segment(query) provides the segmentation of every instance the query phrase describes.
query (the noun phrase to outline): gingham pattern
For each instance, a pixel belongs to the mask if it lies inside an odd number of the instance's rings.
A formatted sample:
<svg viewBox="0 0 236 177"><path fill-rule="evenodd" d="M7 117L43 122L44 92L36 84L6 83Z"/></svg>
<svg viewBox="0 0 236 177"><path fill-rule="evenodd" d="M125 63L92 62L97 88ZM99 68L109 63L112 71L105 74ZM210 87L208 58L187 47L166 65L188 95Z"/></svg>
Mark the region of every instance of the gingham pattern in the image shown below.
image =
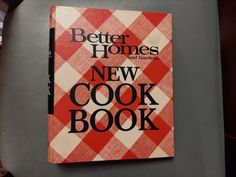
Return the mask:
<svg viewBox="0 0 236 177"><path fill-rule="evenodd" d="M172 63L172 29L171 14L151 12L144 12L132 11L83 8L61 7L58 6L51 9L51 27L55 27L56 31L55 38L55 80L54 115L49 115L48 121L49 123L49 162L60 163L94 161L113 160L170 157L174 156L173 116ZM77 83L88 83L91 79L91 65L100 66L120 66L139 66L141 69L134 81L129 81L135 86L140 83L155 83L156 87L152 89L151 94L159 103L156 107L156 111L152 114L151 118L160 130L152 131L139 131L140 121L137 121L136 127L130 131L124 132L113 126L109 131L102 133L97 132L90 128L86 133L68 133L70 126L70 114L68 110L73 109L78 109L78 107L72 104L69 97L69 92L72 86ZM130 37L127 43L135 45L145 45L149 46L156 45L159 47L159 51L158 58L153 60L137 60L127 59L128 56L122 55L113 55L108 59L91 59L91 48L88 42L80 43L74 43L70 42L70 27L82 28L85 30L85 34L99 32L114 34L128 34ZM91 101L82 108L88 112L87 121L93 111L100 108ZM123 107L113 100L114 101L108 105L104 107L114 114ZM121 122L123 127L129 127L131 121L128 114L125 111L121 116ZM102 113L97 122L97 126L104 127L107 125L107 118ZM99 89L98 96L101 98L107 98L107 90L103 87ZM129 106L138 114L138 109L140 99L138 95L136 102ZM81 100L89 98L88 93L81 91L77 94ZM122 99L129 97L131 91L128 89L122 91ZM122 80L117 82L105 82L114 88L123 82ZM90 82L92 86L103 81L98 81L94 82Z"/></svg>

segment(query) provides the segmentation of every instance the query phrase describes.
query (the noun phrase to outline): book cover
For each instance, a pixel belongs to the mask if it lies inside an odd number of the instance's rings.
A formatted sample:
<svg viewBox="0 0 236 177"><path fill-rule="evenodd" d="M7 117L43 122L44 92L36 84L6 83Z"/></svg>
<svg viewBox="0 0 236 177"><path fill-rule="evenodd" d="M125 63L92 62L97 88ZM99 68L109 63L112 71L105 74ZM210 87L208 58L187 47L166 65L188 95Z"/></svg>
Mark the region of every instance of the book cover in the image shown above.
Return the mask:
<svg viewBox="0 0 236 177"><path fill-rule="evenodd" d="M173 97L172 48L172 15L167 13L134 11L53 6L50 13L50 39L48 107L48 161L52 163L59 163L82 162L113 160L144 159L150 158L173 157L174 153Z"/></svg>

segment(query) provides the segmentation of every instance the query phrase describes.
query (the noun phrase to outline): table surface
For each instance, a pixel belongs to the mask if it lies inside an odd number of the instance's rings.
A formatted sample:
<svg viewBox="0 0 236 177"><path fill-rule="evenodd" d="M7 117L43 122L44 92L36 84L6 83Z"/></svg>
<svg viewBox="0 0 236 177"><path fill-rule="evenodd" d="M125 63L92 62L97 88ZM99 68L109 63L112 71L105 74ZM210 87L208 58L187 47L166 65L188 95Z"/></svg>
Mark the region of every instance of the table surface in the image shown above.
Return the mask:
<svg viewBox="0 0 236 177"><path fill-rule="evenodd" d="M88 1L78 0L25 0L16 10L8 15L4 31L4 46L0 55L1 80L0 99L1 137L1 151L3 163L17 177L50 177L54 176L61 177L69 176L74 177L141 177L145 176L150 177L224 177L224 151L221 76L219 46L217 0L147 0L143 1L139 0L128 1L124 0L92 0ZM175 101L174 105L175 125L175 143L176 157L167 159L141 160L109 162L83 163L60 165L55 165L47 163L47 93L48 71L49 9L52 4L71 6L104 8L170 12L173 16L174 73L174 91Z"/></svg>

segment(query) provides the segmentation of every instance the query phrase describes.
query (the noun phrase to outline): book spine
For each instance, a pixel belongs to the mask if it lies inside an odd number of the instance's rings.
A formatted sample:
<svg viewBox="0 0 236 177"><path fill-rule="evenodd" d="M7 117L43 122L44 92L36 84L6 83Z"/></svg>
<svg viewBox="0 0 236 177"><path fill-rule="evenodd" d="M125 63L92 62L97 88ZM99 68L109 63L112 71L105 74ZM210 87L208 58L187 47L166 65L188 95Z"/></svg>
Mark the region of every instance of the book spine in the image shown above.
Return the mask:
<svg viewBox="0 0 236 177"><path fill-rule="evenodd" d="M54 5L51 9L50 16L50 23L49 40L49 65L48 78L49 76L48 83L48 114L53 114L54 112L54 66L55 44L55 24L53 18L55 12L55 8Z"/></svg>
<svg viewBox="0 0 236 177"><path fill-rule="evenodd" d="M51 28L50 30L50 34L48 35L50 35L49 39L50 37L49 46L49 73L48 78L49 76L48 83L48 114L53 114L54 112L54 51L55 47L54 43L55 37L55 28Z"/></svg>
<svg viewBox="0 0 236 177"><path fill-rule="evenodd" d="M55 54L55 12L56 6L52 6L50 10L50 19L49 42L49 56L48 75L48 136L49 140L48 145L49 146L50 140L53 136L54 138L54 119L52 118L54 113L54 76L55 68L54 70ZM50 147L48 147L48 162L53 163L54 163L55 159L54 156L54 152L50 150Z"/></svg>

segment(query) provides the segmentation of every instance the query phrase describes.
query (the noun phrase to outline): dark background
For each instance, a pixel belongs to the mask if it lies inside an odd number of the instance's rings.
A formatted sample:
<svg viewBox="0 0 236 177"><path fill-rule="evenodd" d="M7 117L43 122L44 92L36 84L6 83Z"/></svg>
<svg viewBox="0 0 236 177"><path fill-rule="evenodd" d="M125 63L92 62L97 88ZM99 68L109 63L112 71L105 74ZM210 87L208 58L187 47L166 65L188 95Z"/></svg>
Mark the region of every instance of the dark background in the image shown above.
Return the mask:
<svg viewBox="0 0 236 177"><path fill-rule="evenodd" d="M219 0L219 13L220 23L221 45L221 56L222 66L223 86L224 108L225 130L225 146L226 168L226 177L236 177L236 168L235 170L236 162L236 106L235 102L236 98L236 43L235 45L236 39L236 0Z"/></svg>

